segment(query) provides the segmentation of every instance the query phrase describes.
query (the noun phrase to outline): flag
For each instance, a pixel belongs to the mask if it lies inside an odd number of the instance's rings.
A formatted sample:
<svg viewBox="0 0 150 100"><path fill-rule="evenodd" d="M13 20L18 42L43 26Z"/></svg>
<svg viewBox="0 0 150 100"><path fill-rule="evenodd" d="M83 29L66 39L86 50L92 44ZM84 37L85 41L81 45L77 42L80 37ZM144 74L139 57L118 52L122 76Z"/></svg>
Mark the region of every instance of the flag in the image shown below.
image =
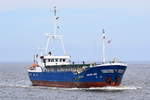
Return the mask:
<svg viewBox="0 0 150 100"><path fill-rule="evenodd" d="M56 20L60 19L58 18L60 17L56 17Z"/></svg>
<svg viewBox="0 0 150 100"><path fill-rule="evenodd" d="M57 25L57 29L60 29L59 25L58 27Z"/></svg>

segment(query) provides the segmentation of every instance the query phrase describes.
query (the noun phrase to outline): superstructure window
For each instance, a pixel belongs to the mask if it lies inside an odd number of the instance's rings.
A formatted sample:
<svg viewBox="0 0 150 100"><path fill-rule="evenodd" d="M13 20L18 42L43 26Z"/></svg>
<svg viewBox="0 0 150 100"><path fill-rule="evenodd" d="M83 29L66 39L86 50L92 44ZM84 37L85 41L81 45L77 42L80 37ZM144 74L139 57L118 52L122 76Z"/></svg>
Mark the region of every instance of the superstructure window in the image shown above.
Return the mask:
<svg viewBox="0 0 150 100"><path fill-rule="evenodd" d="M64 63L66 60L66 59L62 59Z"/></svg>
<svg viewBox="0 0 150 100"><path fill-rule="evenodd" d="M55 62L58 62L58 59L55 59Z"/></svg>
<svg viewBox="0 0 150 100"><path fill-rule="evenodd" d="M51 59L51 62L54 62L54 59Z"/></svg>
<svg viewBox="0 0 150 100"><path fill-rule="evenodd" d="M62 62L62 59L60 59L60 62Z"/></svg>

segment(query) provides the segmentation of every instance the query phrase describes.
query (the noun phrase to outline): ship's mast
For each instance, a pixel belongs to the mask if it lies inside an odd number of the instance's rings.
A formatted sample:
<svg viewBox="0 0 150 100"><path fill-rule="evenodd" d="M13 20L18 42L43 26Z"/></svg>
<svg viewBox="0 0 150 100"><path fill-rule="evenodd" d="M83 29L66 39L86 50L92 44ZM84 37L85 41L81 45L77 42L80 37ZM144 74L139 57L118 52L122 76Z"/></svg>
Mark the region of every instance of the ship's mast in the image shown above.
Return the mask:
<svg viewBox="0 0 150 100"><path fill-rule="evenodd" d="M106 42L106 38L104 28L102 31L102 63L105 63L106 61L106 50L105 52L106 45L105 47Z"/></svg>
<svg viewBox="0 0 150 100"><path fill-rule="evenodd" d="M57 11L56 7L54 7L53 12L54 13L53 17L54 29L52 34L46 33L47 38L48 37L46 45L46 50L45 50L47 55L48 51L49 43L50 41L55 39L60 40L60 41L64 55L67 55L65 49L63 41L63 36L61 35L57 35L57 31L59 28L58 24L57 26L59 17L57 15Z"/></svg>

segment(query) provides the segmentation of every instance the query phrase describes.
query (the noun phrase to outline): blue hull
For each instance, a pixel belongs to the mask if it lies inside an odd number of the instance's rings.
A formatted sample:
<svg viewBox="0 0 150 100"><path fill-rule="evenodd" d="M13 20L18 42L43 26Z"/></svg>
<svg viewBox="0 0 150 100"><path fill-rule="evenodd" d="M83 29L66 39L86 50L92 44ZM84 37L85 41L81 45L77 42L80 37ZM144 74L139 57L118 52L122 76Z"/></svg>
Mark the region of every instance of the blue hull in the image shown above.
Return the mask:
<svg viewBox="0 0 150 100"><path fill-rule="evenodd" d="M39 86L46 86L63 87L76 87L85 88L94 87L111 86L116 86L120 85L125 71L127 67L128 66L116 65L109 65L107 66L100 66L90 67L86 69L82 72L81 73L77 73L69 71L60 71L38 72L29 72L29 77L32 82L33 85Z"/></svg>

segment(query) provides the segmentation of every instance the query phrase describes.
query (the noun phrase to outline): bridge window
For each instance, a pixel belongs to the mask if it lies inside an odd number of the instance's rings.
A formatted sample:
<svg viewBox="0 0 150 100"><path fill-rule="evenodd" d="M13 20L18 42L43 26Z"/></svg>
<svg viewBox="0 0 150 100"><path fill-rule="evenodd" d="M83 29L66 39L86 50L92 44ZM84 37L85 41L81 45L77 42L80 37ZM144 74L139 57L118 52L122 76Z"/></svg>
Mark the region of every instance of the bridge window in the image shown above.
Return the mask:
<svg viewBox="0 0 150 100"><path fill-rule="evenodd" d="M66 59L62 59L64 63L66 60Z"/></svg>
<svg viewBox="0 0 150 100"><path fill-rule="evenodd" d="M62 62L62 59L60 59L60 62Z"/></svg>
<svg viewBox="0 0 150 100"><path fill-rule="evenodd" d="M55 62L58 62L58 59L55 59Z"/></svg>
<svg viewBox="0 0 150 100"><path fill-rule="evenodd" d="M54 59L51 59L51 62L54 62Z"/></svg>

